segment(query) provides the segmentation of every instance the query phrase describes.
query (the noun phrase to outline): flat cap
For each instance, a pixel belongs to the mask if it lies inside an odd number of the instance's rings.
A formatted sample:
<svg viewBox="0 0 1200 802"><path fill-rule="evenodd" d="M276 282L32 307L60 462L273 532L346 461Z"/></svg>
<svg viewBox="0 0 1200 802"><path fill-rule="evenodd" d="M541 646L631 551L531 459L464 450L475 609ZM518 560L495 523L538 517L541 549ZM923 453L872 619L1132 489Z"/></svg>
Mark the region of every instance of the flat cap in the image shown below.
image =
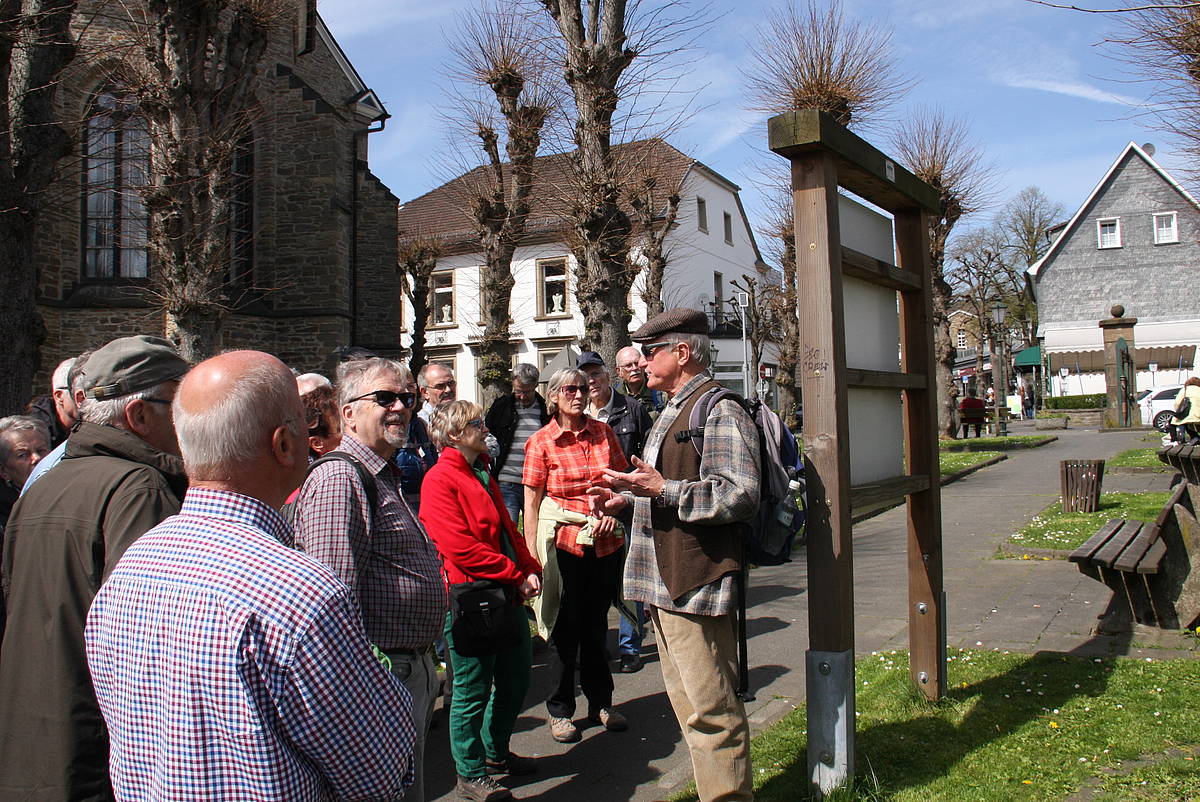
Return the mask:
<svg viewBox="0 0 1200 802"><path fill-rule="evenodd" d="M599 353L592 351L582 351L577 359L577 368L581 369L587 366L594 365L604 366L605 364Z"/></svg>
<svg viewBox="0 0 1200 802"><path fill-rule="evenodd" d="M665 311L653 317L630 335L633 342L648 342L669 333L709 335L708 317L702 311L684 307L677 307Z"/></svg>
<svg viewBox="0 0 1200 802"><path fill-rule="evenodd" d="M116 398L145 390L163 382L181 378L189 369L189 364L177 354L171 343L160 337L137 335L113 340L94 352L88 359L85 369L84 393L87 398L101 400Z"/></svg>

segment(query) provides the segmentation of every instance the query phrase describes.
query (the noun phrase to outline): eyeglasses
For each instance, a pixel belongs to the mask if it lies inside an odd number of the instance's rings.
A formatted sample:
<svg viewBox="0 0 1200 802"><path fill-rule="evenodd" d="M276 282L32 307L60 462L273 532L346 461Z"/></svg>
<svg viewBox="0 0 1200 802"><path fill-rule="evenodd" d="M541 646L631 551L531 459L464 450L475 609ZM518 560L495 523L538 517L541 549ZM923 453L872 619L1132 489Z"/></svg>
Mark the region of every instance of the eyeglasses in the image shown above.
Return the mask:
<svg viewBox="0 0 1200 802"><path fill-rule="evenodd" d="M640 348L642 355L647 359L651 359L656 349L665 346L671 345L671 343L667 341L661 341L661 342L642 344Z"/></svg>
<svg viewBox="0 0 1200 802"><path fill-rule="evenodd" d="M436 390L443 391L457 387L456 386L456 381L452 380L431 385L429 387Z"/></svg>
<svg viewBox="0 0 1200 802"><path fill-rule="evenodd" d="M585 392L586 391L586 387L578 385L563 385L558 388L558 390L561 394L568 395L573 395Z"/></svg>
<svg viewBox="0 0 1200 802"><path fill-rule="evenodd" d="M156 398L144 398L140 400L148 403L152 403L170 406L173 403L172 400Z"/></svg>
<svg viewBox="0 0 1200 802"><path fill-rule="evenodd" d="M377 405L386 408L390 408L399 400L405 408L411 408L414 406L416 397L414 393L408 392L403 392L399 393L387 390L376 390L350 400L353 402L369 399L373 400Z"/></svg>
<svg viewBox="0 0 1200 802"><path fill-rule="evenodd" d="M467 421L466 426L471 427L482 428L484 423L483 419L478 418Z"/></svg>

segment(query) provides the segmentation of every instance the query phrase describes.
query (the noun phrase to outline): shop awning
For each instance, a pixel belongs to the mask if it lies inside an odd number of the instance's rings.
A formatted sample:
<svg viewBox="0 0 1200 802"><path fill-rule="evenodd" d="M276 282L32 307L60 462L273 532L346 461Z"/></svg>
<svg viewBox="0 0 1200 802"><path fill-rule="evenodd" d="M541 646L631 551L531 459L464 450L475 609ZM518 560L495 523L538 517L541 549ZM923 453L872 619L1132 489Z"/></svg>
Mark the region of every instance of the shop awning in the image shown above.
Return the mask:
<svg viewBox="0 0 1200 802"><path fill-rule="evenodd" d="M1014 367L1027 367L1040 366L1042 358L1041 350L1041 346L1031 346L1016 353L1014 359Z"/></svg>

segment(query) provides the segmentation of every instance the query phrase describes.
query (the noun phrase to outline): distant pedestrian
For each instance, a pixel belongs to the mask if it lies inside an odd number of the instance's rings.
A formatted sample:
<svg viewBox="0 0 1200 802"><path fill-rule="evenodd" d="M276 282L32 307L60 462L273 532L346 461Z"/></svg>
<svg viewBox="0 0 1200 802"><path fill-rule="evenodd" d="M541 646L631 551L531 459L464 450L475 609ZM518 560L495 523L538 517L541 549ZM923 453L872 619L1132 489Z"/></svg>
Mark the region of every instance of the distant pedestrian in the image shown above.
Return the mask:
<svg viewBox="0 0 1200 802"><path fill-rule="evenodd" d="M976 438L980 437L983 424L986 417L986 406L983 400L979 399L975 388L969 388L967 392L967 396L963 398L959 405L960 420L962 428L962 437L967 439L969 427L974 426Z"/></svg>
<svg viewBox="0 0 1200 802"><path fill-rule="evenodd" d="M511 392L496 399L488 410L486 416L486 426L497 442L497 452L492 461L491 469L499 484L506 508L513 522L519 521L524 503L524 487L521 482L525 456L525 444L531 436L549 421L545 400L537 391L540 373L534 364L522 363L515 366L512 372Z"/></svg>
<svg viewBox="0 0 1200 802"><path fill-rule="evenodd" d="M1176 416L1172 421L1179 435L1176 439L1183 443L1194 444L1200 443L1200 378L1193 377L1188 379L1178 393L1173 406Z"/></svg>
<svg viewBox="0 0 1200 802"><path fill-rule="evenodd" d="M408 694L371 653L352 592L324 565L290 547L289 527L275 510L304 475L309 460L304 413L291 372L273 356L253 351L234 351L202 362L185 378L175 403L179 440L191 483L182 509L131 545L95 599L87 624L87 654L97 695L111 738L113 792L123 800L246 799L275 800L397 799L412 776L411 753L415 737Z"/></svg>
<svg viewBox="0 0 1200 802"><path fill-rule="evenodd" d="M512 753L509 742L530 683L531 643L523 602L540 594L541 567L531 554L506 509L496 479L489 475L482 407L460 399L444 407L434 416L432 434L441 451L439 462L426 474L420 518L438 547L447 586L486 579L498 583L508 591L514 644L491 655L466 656L455 649L452 614L447 614L444 630L453 677L453 692L449 710L450 746L458 775L457 788L460 798L469 802L495 802L512 797L509 791L490 778L490 774L524 775L535 771L534 760Z"/></svg>

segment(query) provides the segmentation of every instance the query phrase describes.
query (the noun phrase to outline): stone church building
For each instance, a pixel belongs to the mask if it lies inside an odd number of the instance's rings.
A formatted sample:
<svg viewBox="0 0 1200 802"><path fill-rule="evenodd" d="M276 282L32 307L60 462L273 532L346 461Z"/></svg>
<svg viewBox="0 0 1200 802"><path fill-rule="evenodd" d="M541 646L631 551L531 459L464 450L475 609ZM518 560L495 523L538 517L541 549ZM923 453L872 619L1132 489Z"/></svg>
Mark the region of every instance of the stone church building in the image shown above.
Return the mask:
<svg viewBox="0 0 1200 802"><path fill-rule="evenodd" d="M395 355L399 348L396 198L367 168L368 135L383 128L388 116L381 102L354 69L315 10L315 0L296 0L296 8L277 24L260 64L259 100L250 135L240 142L235 163L231 242L223 348L249 347L271 352L299 370L331 370L338 346L356 345ZM38 232L38 308L47 328L34 392L44 391L50 371L62 359L129 333L163 334L164 318L153 293L156 267L146 248L147 215L137 187L146 183L149 165L146 125L138 115L136 93L122 83L120 62L91 42L100 55L79 60L60 94L63 120L77 120L78 157L63 161L53 203ZM90 21L95 38L104 36L102 14Z"/></svg>

